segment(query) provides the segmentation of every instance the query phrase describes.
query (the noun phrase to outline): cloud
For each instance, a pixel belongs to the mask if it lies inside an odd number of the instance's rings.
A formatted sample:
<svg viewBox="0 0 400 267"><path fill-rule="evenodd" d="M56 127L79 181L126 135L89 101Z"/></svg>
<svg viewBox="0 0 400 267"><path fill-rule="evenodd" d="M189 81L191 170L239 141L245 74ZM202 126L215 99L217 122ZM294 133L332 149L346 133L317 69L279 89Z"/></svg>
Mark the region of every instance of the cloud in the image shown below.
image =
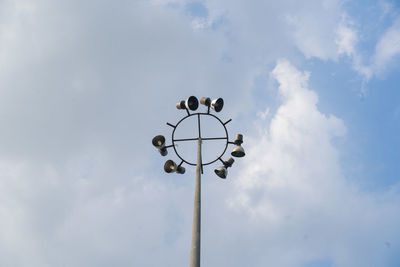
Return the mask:
<svg viewBox="0 0 400 267"><path fill-rule="evenodd" d="M393 250L388 250L385 242L396 243L400 236L400 232L397 226L400 220L397 210L400 206L400 199L398 187L388 192L376 193L364 192L344 176L340 162L340 154L335 145L335 139L343 137L346 133L346 128L342 120L332 115L324 115L318 108L318 95L307 87L310 73L299 71L286 60L279 60L271 75L279 84L279 93L282 103L274 115L270 123L260 120L258 127L267 129L252 136L246 143L246 165L237 177L235 184L236 189L229 202L232 208L240 214L249 216L250 232L254 233L253 243L263 248L259 253L255 253L253 266L294 266L321 261L331 262L332 266L388 266L388 259L395 258L399 261Z"/></svg>
<svg viewBox="0 0 400 267"><path fill-rule="evenodd" d="M363 53L359 35L366 34L361 32L357 32L354 21L352 21L349 15L345 14L337 28L335 41L338 48L338 54L348 56L352 61L353 69L361 75L365 81L369 81L372 77L381 75L387 71L394 62L394 60L400 52L400 41L399 37L400 29L400 20L398 17L394 19L393 24L389 27L385 29L383 33L379 36L377 40L374 40L375 48L372 54L367 54ZM388 16L390 13L387 6L382 4L382 16Z"/></svg>
<svg viewBox="0 0 400 267"><path fill-rule="evenodd" d="M185 224L189 225L190 213L184 210L180 200L189 198L183 190L174 186L170 187L155 179L150 175L132 175L133 169L129 170L126 165L111 161L104 154L97 152L84 159L76 160L66 167L57 169L52 166L34 166L28 162L0 161L0 174L2 178L0 186L1 198L0 213L1 217L0 262L1 266L133 266L150 266L155 262L166 262L172 265L182 265L185 258L176 254L184 250L185 239L182 239L181 227ZM149 260L150 250L158 259ZM87 161L93 162L92 169L88 166Z"/></svg>
<svg viewBox="0 0 400 267"><path fill-rule="evenodd" d="M341 1L312 1L307 4L309 5L302 6L287 15L287 22L294 28L293 37L296 45L306 58L310 58L314 57L324 60L337 60L337 48L335 42L335 29L339 23L341 11Z"/></svg>
<svg viewBox="0 0 400 267"><path fill-rule="evenodd" d="M357 50L357 46L359 41L359 37L354 25L355 24L350 18L347 14L343 14L342 19L338 26L337 25L335 42L337 46L337 52L339 56L344 55L348 57L352 60L353 69L361 75L367 81L374 75L373 70L368 66L364 65L364 58L361 56L360 51Z"/></svg>
<svg viewBox="0 0 400 267"><path fill-rule="evenodd" d="M385 30L383 34L380 36L375 45L375 49L373 54L366 57L361 55L360 51L353 50L351 54L349 54L353 61L353 66L355 70L363 76L366 81L370 80L373 76L379 76L386 72L390 69L390 66L394 64L396 58L400 53L400 40L399 36L400 32L400 18L397 18L391 26Z"/></svg>
<svg viewBox="0 0 400 267"><path fill-rule="evenodd" d="M371 40L375 45L375 51L368 53L362 50L365 43L365 36L372 34L360 31L360 22L353 19L351 14L347 13L342 1L323 1L306 7L300 8L292 13L288 12L285 19L292 29L292 37L297 47L307 59L314 58L338 61L343 54L351 59L353 69L357 72L367 81L373 77L378 76L387 71L390 65L394 63L394 58L400 53L399 42L399 16L392 11L394 7L388 3L382 1L377 4L376 8L380 16L375 27L381 27L383 33L378 35L375 39ZM392 25L388 27L382 25L385 17L394 17Z"/></svg>
<svg viewBox="0 0 400 267"><path fill-rule="evenodd" d="M244 5L237 3L226 4L223 0L212 0L197 2L180 0L178 1L162 1L164 5L172 4L183 12L192 6L201 7L199 14L189 11L192 27L197 30L217 30L229 36L230 43L225 52L228 58L238 60L249 66L259 66L266 62L270 64L277 58L290 56L295 58L294 47L307 59L316 58L322 60L332 60L336 62L345 56L351 59L353 69L362 76L366 82L375 76L384 72L398 53L396 49L398 18L389 29L383 23L385 17L392 17L396 15L390 10L395 8L388 3L381 1L374 6L380 16L378 24L385 32L380 36L368 41L375 43L376 47L374 53L363 51L363 46L369 33L360 28L360 22L355 19L355 14L347 13L345 2L340 0L322 1L308 1L304 3L288 0L277 3L248 3ZM280 44L277 48L271 40L274 40ZM260 68L254 68L255 73L260 72ZM240 57L246 55L245 59Z"/></svg>
<svg viewBox="0 0 400 267"><path fill-rule="evenodd" d="M191 198L191 192L182 180L173 185L161 175L163 159L159 159L150 142L153 135L170 133L164 122L179 118L174 103L193 94L200 96L204 94L214 97L241 90L251 75L241 67L220 60L226 43L221 36L196 34L178 10L141 1L128 2L112 5L106 1L81 2L77 1L39 1L34 3L26 1L2 1L1 8L5 15L0 17L0 119L2 127L0 134L0 189L1 193L0 266L151 266L155 263L167 263L171 266L182 266L187 258L178 256L185 250L190 233L191 205L180 201ZM249 91L243 91L241 99L231 100L245 106ZM149 264L149 255L157 255Z"/></svg>
<svg viewBox="0 0 400 267"><path fill-rule="evenodd" d="M387 67L400 53L400 18L397 18L393 25L388 29L386 31L379 40L376 45L375 54L373 58L374 66L376 73L382 73Z"/></svg>
<svg viewBox="0 0 400 267"><path fill-rule="evenodd" d="M221 60L226 42L217 35L197 35L176 10L152 5L139 1L109 8L105 2L96 2L94 9L90 3L82 5L76 2L65 1L54 4L49 1L39 1L26 10L11 5L3 4L8 16L2 17L2 27L4 34L0 35L0 50L1 88L0 97L2 122L5 126L0 134L1 154L6 158L24 156L31 159L62 160L80 153L82 148L89 146L103 146L117 154L132 155L133 146L132 135L137 140L149 138L149 129L138 130L137 126L146 124L163 125L166 118L155 116L164 102L175 103L177 96L184 98L199 91L214 97L229 91L240 91L252 74L240 67ZM173 104L165 114L175 112ZM242 95L244 101L249 95L245 90ZM145 111L149 116L140 116ZM244 75L231 75L238 72Z"/></svg>
<svg viewBox="0 0 400 267"><path fill-rule="evenodd" d="M278 56L298 57L298 48L310 57L335 58L334 31L325 36L317 36L339 19L336 1L299 3L295 1L246 3L217 1L205 1L202 20L192 24L198 18L186 10L187 1L126 1L113 5L106 1L5 1L1 2L0 31L0 190L0 266L152 266L156 265L181 266L188 262L191 227L193 171L188 168L186 176L166 177L162 172L163 161L149 143L154 134L170 134L165 122L179 118L173 103L190 95L217 97L223 96L227 104L223 111L235 118L254 111L251 107L255 76L267 71ZM256 164L247 166L235 187L216 179L204 178L204 262L211 266L263 266L266 261L292 266L305 261L327 257L337 262L348 254L338 248L348 240L334 238L349 227L357 235L345 248L360 255L362 238L371 236L379 248L381 239L391 243L394 251L398 246L394 240L398 233L392 231L393 211L398 208L395 190L381 205L373 195L370 201L371 207L365 207L366 195L342 190L344 181L338 165L338 153L331 140L343 136L346 131L342 121L334 116L327 116L318 111L316 94L307 88L308 74L301 73L284 60L275 68L274 75L281 85L279 90L283 104L277 113L267 109L259 115L264 122L257 125L266 135L254 136L248 147L248 155ZM300 38L294 45L290 29L302 37L316 39L315 53L305 47ZM318 18L328 17L327 22L306 30L314 22L307 18L315 13ZM349 226L351 218L366 230L361 231ZM238 209L229 209L223 199L231 199ZM299 21L299 26L287 24L288 15ZM376 216L389 217L386 227ZM372 223L385 227L378 234ZM312 251L294 250L303 244ZM331 240L333 245L322 245L324 240ZM343 195L343 200L335 198L335 193ZM271 127L265 118L273 117ZM340 226L330 226L329 220ZM263 175L273 178L264 181ZM338 208L336 201L346 209ZM311 222L308 217L320 219Z"/></svg>
<svg viewBox="0 0 400 267"><path fill-rule="evenodd" d="M358 41L358 37L356 32L355 31L351 26L352 22L350 21L349 20L347 16L343 16L342 20L337 29L336 37L335 41L338 47L338 54L344 54L348 56L350 56L354 55L355 51L355 45L356 45Z"/></svg>

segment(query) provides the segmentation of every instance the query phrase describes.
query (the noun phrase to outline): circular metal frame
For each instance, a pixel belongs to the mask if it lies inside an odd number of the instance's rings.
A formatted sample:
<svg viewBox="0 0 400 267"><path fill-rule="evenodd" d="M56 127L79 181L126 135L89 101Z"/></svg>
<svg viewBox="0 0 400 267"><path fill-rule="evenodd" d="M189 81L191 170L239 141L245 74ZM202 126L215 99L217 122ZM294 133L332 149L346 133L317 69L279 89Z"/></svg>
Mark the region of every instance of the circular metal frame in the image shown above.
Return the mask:
<svg viewBox="0 0 400 267"><path fill-rule="evenodd" d="M225 147L222 153L214 160L204 163L200 164L203 166L211 164L217 161L217 160L221 160L221 158L225 153L229 144L229 138L227 129L225 125L227 123L224 123L216 116L212 114L208 113L204 113L198 112L200 113L195 113L189 114L181 119L175 126L172 132L172 146L176 154L181 160L187 164L192 166L196 166L198 164L190 162L184 159L178 152L176 148L176 142L185 141L192 141L197 140L200 138L202 140L221 140L225 139L226 141ZM202 115L207 116L211 116L218 120L218 121L223 127L225 131L225 137L204 137L206 138L201 137L201 131L200 116ZM178 127L180 123L191 116L197 116L198 124L198 131L199 135L195 138L177 139L174 138L175 132Z"/></svg>

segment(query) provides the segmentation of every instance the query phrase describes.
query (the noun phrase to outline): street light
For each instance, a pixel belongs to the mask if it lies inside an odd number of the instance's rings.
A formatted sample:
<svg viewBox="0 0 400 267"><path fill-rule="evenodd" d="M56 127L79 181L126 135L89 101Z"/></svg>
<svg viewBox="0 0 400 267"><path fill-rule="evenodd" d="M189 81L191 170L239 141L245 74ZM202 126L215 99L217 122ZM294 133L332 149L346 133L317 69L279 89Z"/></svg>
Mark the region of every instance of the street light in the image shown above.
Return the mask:
<svg viewBox="0 0 400 267"><path fill-rule="evenodd" d="M200 103L208 107L208 113L210 107L216 111L216 112L220 112L222 110L224 103L223 99L221 98L214 99L212 102L211 99L207 97L202 97L200 101Z"/></svg>
<svg viewBox="0 0 400 267"><path fill-rule="evenodd" d="M158 150L162 156L166 156L168 153L168 152L165 146L165 137L161 135L160 135L153 137L152 142L153 146L155 146Z"/></svg>
<svg viewBox="0 0 400 267"><path fill-rule="evenodd" d="M176 104L176 107L179 109L189 109L193 111L194 111L198 108L199 102L198 104L198 99L194 96L190 96L186 101L184 100L181 101Z"/></svg>
<svg viewBox="0 0 400 267"><path fill-rule="evenodd" d="M201 174L203 174L203 167L214 163L219 160L223 163L223 166L219 167L214 170L215 174L222 179L226 179L228 173L227 169L234 163L234 159L230 158L225 161L222 158L226 151L229 144L235 145L231 153L233 157L241 157L245 156L244 148L240 145L243 143L243 135L237 134L234 142L229 142L228 132L225 126L232 120L230 119L225 122L210 112L210 108L216 112L220 112L224 105L223 99L219 98L212 100L207 97L200 98L200 103L207 107L207 112L190 113L189 110L193 111L197 110L199 103L198 99L194 96L190 96L188 99L179 101L176 105L177 109L186 111L187 115L180 120L174 125L168 122L167 125L173 128L172 135L172 144L167 146L165 144L166 138L160 134L153 138L152 143L158 150L162 156L168 155L167 149L172 147L181 161L178 165L171 159L167 160L164 165L164 172L171 173L185 174L184 163L192 166L196 166L196 181L194 205L194 210L192 234L192 239L190 263L190 267L200 267L200 229L201 207ZM202 141L209 141L211 140L220 140L224 141L225 145L221 154L216 156L213 160L203 163L201 148ZM206 136L202 136L201 125L201 117L207 117L216 120L222 127L224 131L224 136L218 136L214 137ZM176 129L180 126L182 122L191 118L197 118L197 127L198 133L196 137L182 138L175 138ZM195 163L184 158L179 151L177 142L192 142L197 140L197 162Z"/></svg>
<svg viewBox="0 0 400 267"><path fill-rule="evenodd" d="M175 172L180 174L184 174L185 172L185 168L179 165L177 166L175 162L172 160L167 160L164 165L164 169L166 173L170 173Z"/></svg>
<svg viewBox="0 0 400 267"><path fill-rule="evenodd" d="M234 142L235 146L232 152L231 153L232 156L237 157L243 157L245 156L245 152L242 146L241 145L243 142L243 135L239 134L237 134Z"/></svg>
<svg viewBox="0 0 400 267"><path fill-rule="evenodd" d="M214 171L220 178L224 179L226 178L228 173L227 168L232 166L234 159L232 158L230 158L226 161L221 160L223 164L224 165L220 167L214 170Z"/></svg>

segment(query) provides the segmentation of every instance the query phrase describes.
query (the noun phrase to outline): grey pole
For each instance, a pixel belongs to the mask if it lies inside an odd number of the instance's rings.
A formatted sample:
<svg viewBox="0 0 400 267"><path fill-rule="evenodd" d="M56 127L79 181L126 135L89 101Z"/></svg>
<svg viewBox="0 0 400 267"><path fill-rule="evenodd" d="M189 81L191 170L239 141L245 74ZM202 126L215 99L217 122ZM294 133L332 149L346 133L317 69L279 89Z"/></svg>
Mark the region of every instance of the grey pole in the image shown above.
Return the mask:
<svg viewBox="0 0 400 267"><path fill-rule="evenodd" d="M191 252L190 263L190 267L200 267L200 232L201 210L201 170L202 166L201 157L201 137L199 137L198 142L197 158L196 177L195 197L194 202L194 211L193 220L192 237Z"/></svg>

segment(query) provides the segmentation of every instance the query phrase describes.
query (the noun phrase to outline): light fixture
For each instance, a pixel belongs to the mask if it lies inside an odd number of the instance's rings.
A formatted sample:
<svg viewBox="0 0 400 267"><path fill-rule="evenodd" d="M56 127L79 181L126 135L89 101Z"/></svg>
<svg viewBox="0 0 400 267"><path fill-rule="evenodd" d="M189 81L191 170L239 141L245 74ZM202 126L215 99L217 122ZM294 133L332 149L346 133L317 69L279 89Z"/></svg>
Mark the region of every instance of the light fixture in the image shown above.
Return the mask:
<svg viewBox="0 0 400 267"><path fill-rule="evenodd" d="M167 148L165 146L165 137L161 135L157 135L152 139L152 143L158 150L162 156L166 156L168 153Z"/></svg>
<svg viewBox="0 0 400 267"><path fill-rule="evenodd" d="M237 157L243 157L245 156L245 152L242 146L241 145L243 142L243 135L241 134L236 134L234 143L235 145L231 153L232 156Z"/></svg>
<svg viewBox="0 0 400 267"><path fill-rule="evenodd" d="M233 158L229 158L227 161L223 161L223 163L224 165L214 170L214 171L220 178L225 179L227 176L228 172L227 168L232 166L233 162L234 164L234 160Z"/></svg>
<svg viewBox="0 0 400 267"><path fill-rule="evenodd" d="M211 99L207 97L203 97L200 99L200 103L210 108L210 107L216 111L216 112L220 112L222 110L224 103L223 99L222 98L218 98L211 101Z"/></svg>
<svg viewBox="0 0 400 267"><path fill-rule="evenodd" d="M224 166L222 166L214 170L215 172L220 178L225 179L227 176L227 172L228 172L226 167Z"/></svg>
<svg viewBox="0 0 400 267"><path fill-rule="evenodd" d="M176 104L177 109L189 109L193 111L195 111L198 107L199 103L197 98L194 96L190 96L186 101L184 100L181 101Z"/></svg>
<svg viewBox="0 0 400 267"><path fill-rule="evenodd" d="M185 172L185 168L179 165L177 166L175 162L172 160L167 160L164 165L164 170L166 173L170 173L175 172L180 174L184 174Z"/></svg>
<svg viewBox="0 0 400 267"><path fill-rule="evenodd" d="M211 108L213 108L216 112L220 112L222 110L224 103L223 99L221 98L216 98L218 99L214 99L211 103Z"/></svg>

